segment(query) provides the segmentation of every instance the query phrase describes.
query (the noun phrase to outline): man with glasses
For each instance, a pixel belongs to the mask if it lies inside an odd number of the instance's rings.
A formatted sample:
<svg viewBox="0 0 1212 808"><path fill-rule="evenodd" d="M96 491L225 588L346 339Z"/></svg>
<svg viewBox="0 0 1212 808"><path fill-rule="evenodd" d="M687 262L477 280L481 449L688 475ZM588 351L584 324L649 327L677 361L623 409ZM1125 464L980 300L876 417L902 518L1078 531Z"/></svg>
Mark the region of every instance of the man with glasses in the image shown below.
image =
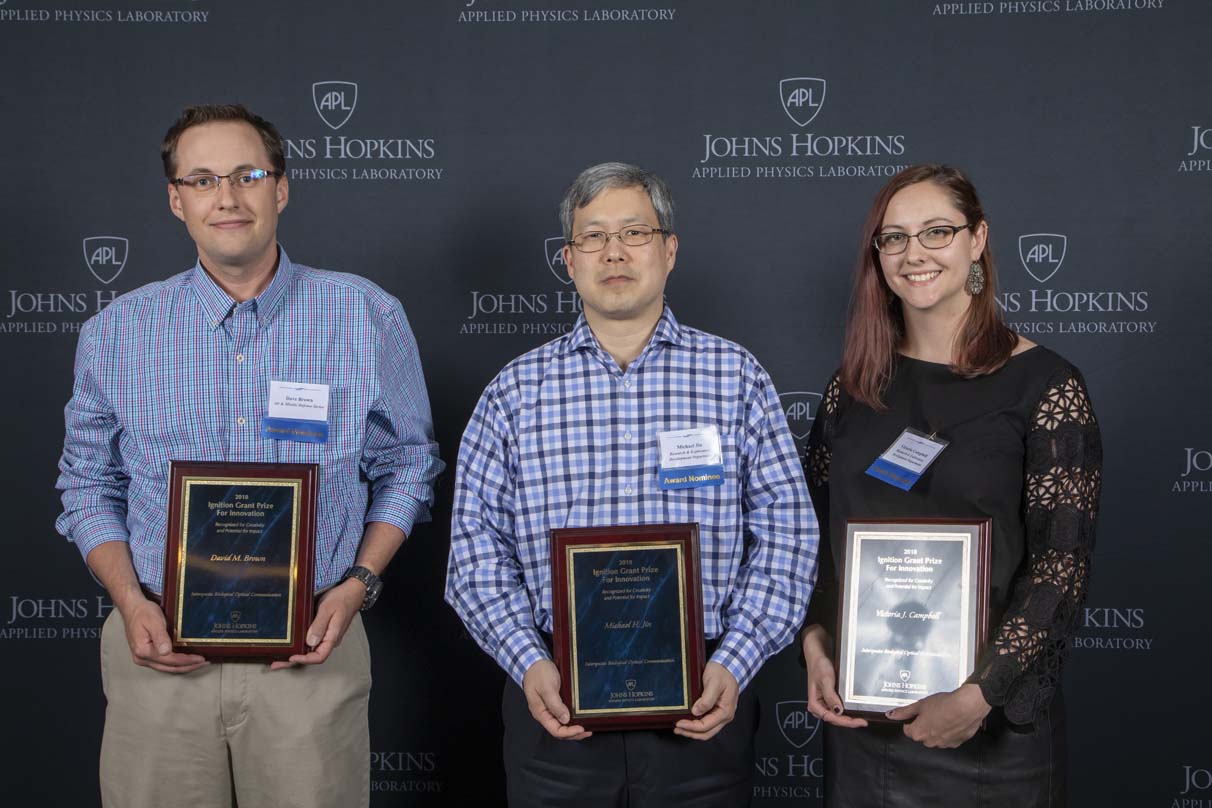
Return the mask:
<svg viewBox="0 0 1212 808"><path fill-rule="evenodd" d="M763 662L789 642L801 623L814 578L818 529L791 436L772 381L750 353L735 344L678 323L663 298L678 250L670 191L660 178L635 166L607 162L585 170L567 191L561 206L565 264L585 305L573 331L508 363L483 393L462 440L458 461L446 596L479 644L509 675L502 701L509 800L513 805L746 805L751 800L757 708L750 684ZM699 522L704 621L709 661L702 673L703 695L673 731L588 732L573 723L560 695L560 673L551 659L552 608L549 533L552 528ZM685 429L719 445L723 472L701 486L667 490L658 482L660 436Z"/></svg>
<svg viewBox="0 0 1212 808"><path fill-rule="evenodd" d="M231 805L364 806L369 804L369 651L359 612L373 603L381 587L379 575L416 523L427 519L440 462L416 344L400 302L366 279L294 264L275 240L278 218L288 201L283 142L273 125L239 105L188 107L169 130L161 147L170 209L185 224L199 255L193 269L125 294L85 324L80 336L59 481L64 510L56 527L77 546L114 601L101 638L102 677L108 703L101 755L101 790L105 806ZM217 662L173 651L158 598L163 590L169 467L172 460L320 464L315 574L317 609L305 636L309 652L272 664ZM310 441L283 439L291 430L269 430L267 411L281 383L306 384L323 391L325 429L300 430Z"/></svg>

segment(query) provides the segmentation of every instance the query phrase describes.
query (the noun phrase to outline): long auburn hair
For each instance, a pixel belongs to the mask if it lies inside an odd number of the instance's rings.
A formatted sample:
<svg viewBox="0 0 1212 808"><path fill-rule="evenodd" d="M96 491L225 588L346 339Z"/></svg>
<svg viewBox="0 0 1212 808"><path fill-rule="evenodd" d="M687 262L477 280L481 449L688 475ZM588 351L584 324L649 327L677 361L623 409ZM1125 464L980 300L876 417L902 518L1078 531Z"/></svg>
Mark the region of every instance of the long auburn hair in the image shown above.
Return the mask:
<svg viewBox="0 0 1212 808"><path fill-rule="evenodd" d="M878 194L865 221L855 272L846 331L840 379L842 386L851 397L877 410L886 409L882 398L897 361L897 351L905 339L905 322L901 301L893 293L885 280L873 239L880 231L889 201L900 190L920 182L932 182L948 193L956 207L974 228L986 218L974 186L959 169L939 164L918 164L906 168L894 175ZM985 287L980 294L973 296L957 337L952 372L966 378L989 374L1001 368L1009 358L1017 342L1017 336L1003 321L996 302L998 284L989 238L978 260L985 274Z"/></svg>

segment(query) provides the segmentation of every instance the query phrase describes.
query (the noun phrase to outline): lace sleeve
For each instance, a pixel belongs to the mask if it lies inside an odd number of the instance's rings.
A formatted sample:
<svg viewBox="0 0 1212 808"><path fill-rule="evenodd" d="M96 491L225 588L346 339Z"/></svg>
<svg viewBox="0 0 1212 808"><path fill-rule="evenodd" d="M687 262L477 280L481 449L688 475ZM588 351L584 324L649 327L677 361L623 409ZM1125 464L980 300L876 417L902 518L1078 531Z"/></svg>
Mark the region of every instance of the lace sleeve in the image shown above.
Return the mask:
<svg viewBox="0 0 1212 808"><path fill-rule="evenodd" d="M1011 723L1032 723L1047 707L1058 684L1067 646L1076 629L1087 591L1101 484L1101 437L1081 373L1070 366L1053 374L1033 414L1027 437L1024 500L1028 563L1016 580L1007 612L970 682L978 684L989 704L1002 707Z"/></svg>
<svg viewBox="0 0 1212 808"><path fill-rule="evenodd" d="M818 553L817 577L804 625L822 624L831 636L836 629L837 591L834 562L830 545L829 514L829 478L832 455L832 433L838 411L841 387L839 377L836 373L824 392L805 450L803 461L805 475L820 530L820 539Z"/></svg>

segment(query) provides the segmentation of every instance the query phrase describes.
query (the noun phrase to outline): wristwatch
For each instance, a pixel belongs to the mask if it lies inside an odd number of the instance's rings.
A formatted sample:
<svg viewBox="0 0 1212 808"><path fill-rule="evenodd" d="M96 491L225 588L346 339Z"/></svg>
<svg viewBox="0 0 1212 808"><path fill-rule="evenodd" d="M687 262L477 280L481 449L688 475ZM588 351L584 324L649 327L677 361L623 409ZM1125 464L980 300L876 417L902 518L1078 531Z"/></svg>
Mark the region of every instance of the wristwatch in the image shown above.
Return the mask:
<svg viewBox="0 0 1212 808"><path fill-rule="evenodd" d="M381 593L383 586L381 578L366 567L360 566L353 566L346 571L342 577L342 582L350 578L354 578L362 582L366 587L365 597L360 607L360 611L366 611L372 607Z"/></svg>

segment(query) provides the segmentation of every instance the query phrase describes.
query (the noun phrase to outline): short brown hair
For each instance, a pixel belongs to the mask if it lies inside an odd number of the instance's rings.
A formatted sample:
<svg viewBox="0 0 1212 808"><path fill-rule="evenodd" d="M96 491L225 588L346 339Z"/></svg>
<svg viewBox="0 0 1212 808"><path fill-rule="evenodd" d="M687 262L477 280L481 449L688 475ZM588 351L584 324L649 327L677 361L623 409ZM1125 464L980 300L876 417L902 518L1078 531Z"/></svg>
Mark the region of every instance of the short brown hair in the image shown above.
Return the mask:
<svg viewBox="0 0 1212 808"><path fill-rule="evenodd" d="M893 372L897 353L905 337L905 324L901 302L887 285L873 240L880 231L888 204L897 192L916 183L931 182L948 193L956 207L973 227L985 220L984 210L970 180L959 169L939 164L919 164L907 167L890 179L877 195L865 222L855 272L849 315L846 329L841 376L842 387L855 399L877 410L886 409L881 398ZM996 302L998 282L988 238L978 261L986 278L982 293L973 296L957 337L952 372L967 378L990 374L1006 364L1016 344L1017 336L1003 321Z"/></svg>
<svg viewBox="0 0 1212 808"><path fill-rule="evenodd" d="M270 159L272 170L281 175L285 174L285 148L281 135L272 123L251 112L241 104L206 104L186 107L166 133L161 148L161 156L166 176L170 181L176 177L176 148L181 135L189 128L207 123L225 121L236 121L248 123L255 129L261 138Z"/></svg>

